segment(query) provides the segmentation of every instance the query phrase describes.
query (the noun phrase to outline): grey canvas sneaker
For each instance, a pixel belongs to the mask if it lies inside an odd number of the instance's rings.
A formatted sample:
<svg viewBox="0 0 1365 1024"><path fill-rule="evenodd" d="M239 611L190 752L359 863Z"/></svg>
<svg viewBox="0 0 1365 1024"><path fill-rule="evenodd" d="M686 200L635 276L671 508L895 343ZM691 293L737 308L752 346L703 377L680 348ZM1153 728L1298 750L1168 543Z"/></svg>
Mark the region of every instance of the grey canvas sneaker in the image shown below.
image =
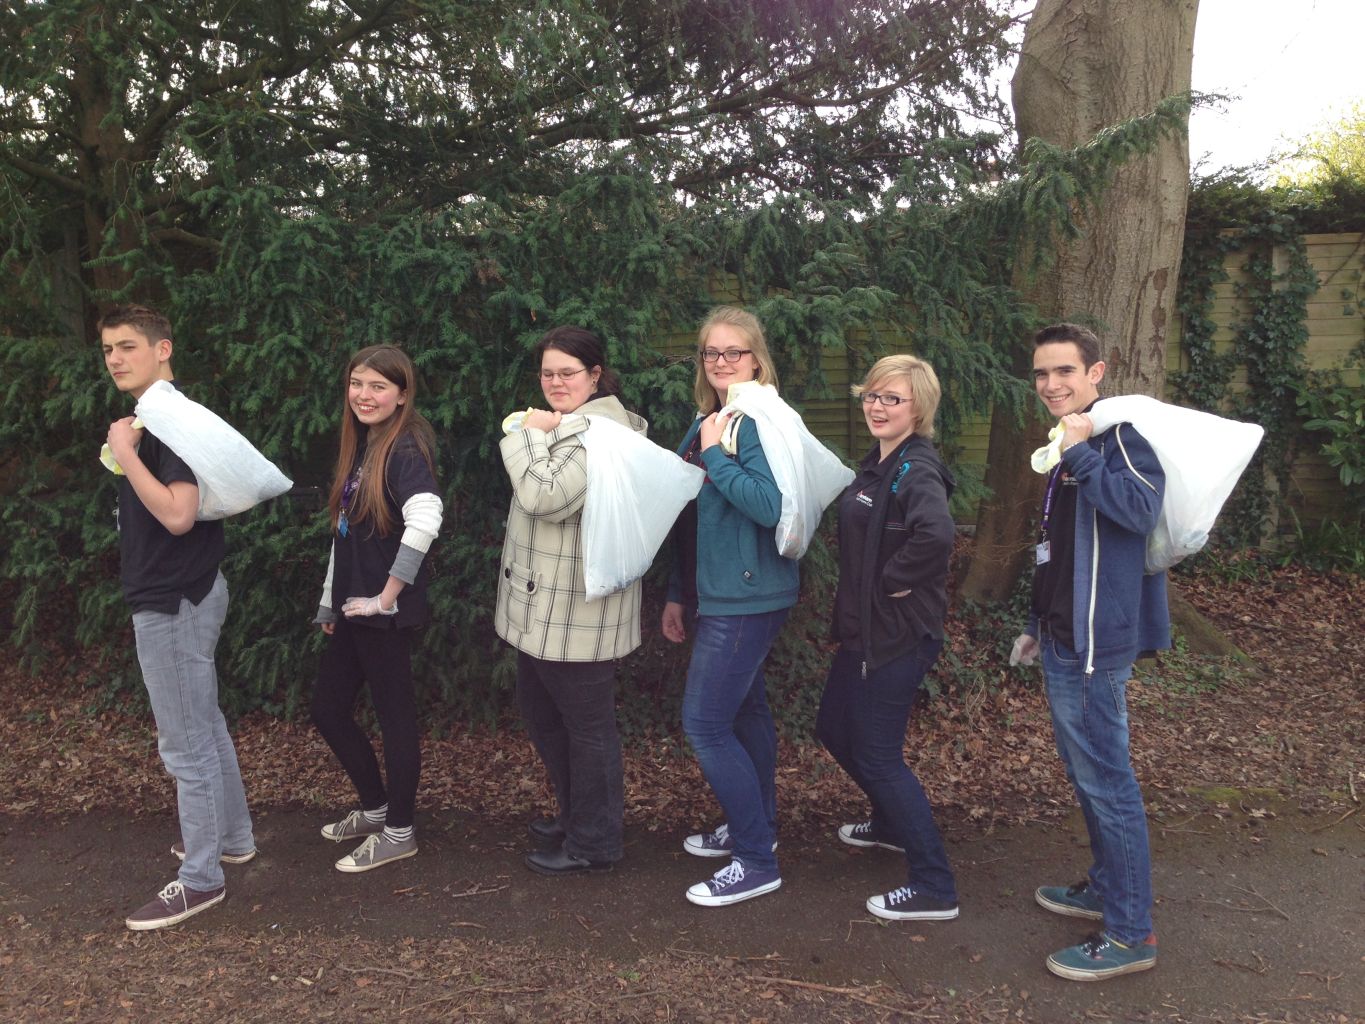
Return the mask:
<svg viewBox="0 0 1365 1024"><path fill-rule="evenodd" d="M337 861L335 865L337 870L347 873L358 873L374 869L388 863L414 856L417 852L417 845L414 838L396 842L385 837L382 833L371 835L351 853Z"/></svg>
<svg viewBox="0 0 1365 1024"><path fill-rule="evenodd" d="M324 825L321 830L322 836L335 842L342 842L360 837L382 833L384 827L383 823L374 823L367 820L363 811L351 811L340 821Z"/></svg>
<svg viewBox="0 0 1365 1024"><path fill-rule="evenodd" d="M204 892L188 888L177 880L168 884L149 902L125 919L126 928L136 931L153 930L172 926L223 901L225 897L225 886Z"/></svg>

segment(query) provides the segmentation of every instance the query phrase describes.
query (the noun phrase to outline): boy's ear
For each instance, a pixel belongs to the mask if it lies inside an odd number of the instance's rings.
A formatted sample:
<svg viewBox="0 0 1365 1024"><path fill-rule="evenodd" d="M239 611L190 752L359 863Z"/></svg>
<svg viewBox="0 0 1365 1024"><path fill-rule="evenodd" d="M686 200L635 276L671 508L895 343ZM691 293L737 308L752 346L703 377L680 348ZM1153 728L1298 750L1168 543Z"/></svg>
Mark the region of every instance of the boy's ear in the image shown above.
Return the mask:
<svg viewBox="0 0 1365 1024"><path fill-rule="evenodd" d="M1097 385L1103 378L1106 368L1105 364L1102 360L1098 360L1087 370L1087 375L1091 383Z"/></svg>
<svg viewBox="0 0 1365 1024"><path fill-rule="evenodd" d="M158 361L162 363L168 363L171 359L173 351L173 344L171 339L163 338L153 343L153 346L156 351Z"/></svg>

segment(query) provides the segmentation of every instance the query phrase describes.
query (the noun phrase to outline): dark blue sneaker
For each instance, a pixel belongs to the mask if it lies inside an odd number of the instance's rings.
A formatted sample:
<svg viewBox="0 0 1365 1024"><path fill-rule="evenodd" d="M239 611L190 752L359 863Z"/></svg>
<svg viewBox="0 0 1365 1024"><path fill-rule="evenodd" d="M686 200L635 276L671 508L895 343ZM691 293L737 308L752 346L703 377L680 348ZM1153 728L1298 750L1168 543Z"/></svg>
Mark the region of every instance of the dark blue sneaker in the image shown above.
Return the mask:
<svg viewBox="0 0 1365 1024"><path fill-rule="evenodd" d="M1037 903L1047 909L1061 915L1094 920L1103 920L1103 908L1101 900L1086 879L1068 887L1058 886L1042 886L1035 890L1035 898Z"/></svg>
<svg viewBox="0 0 1365 1024"><path fill-rule="evenodd" d="M727 824L721 824L713 832L691 835L685 839L683 845L685 852L700 857L715 858L732 856L734 849L734 839L729 832ZM778 843L774 840L771 850L776 851Z"/></svg>
<svg viewBox="0 0 1365 1024"><path fill-rule="evenodd" d="M882 839L874 833L871 820L852 824L842 824L838 830L838 837L841 842L851 846L863 848L879 848L895 852L904 853L904 849Z"/></svg>
<svg viewBox="0 0 1365 1024"><path fill-rule="evenodd" d="M734 859L726 867L717 872L711 879L691 886L686 893L686 897L690 902L702 906L724 906L759 896L778 889L782 885L779 873L774 870L747 870L740 859Z"/></svg>
<svg viewBox="0 0 1365 1024"><path fill-rule="evenodd" d="M872 915L889 920L951 920L959 917L958 903L944 901L907 887L901 887L884 895L871 896L866 902L866 908Z"/></svg>
<svg viewBox="0 0 1365 1024"><path fill-rule="evenodd" d="M1156 935L1149 936L1144 942L1129 946L1120 943L1103 933L1095 933L1078 945L1061 950L1048 957L1046 965L1051 972L1068 980L1093 981L1148 970L1155 966L1157 951Z"/></svg>

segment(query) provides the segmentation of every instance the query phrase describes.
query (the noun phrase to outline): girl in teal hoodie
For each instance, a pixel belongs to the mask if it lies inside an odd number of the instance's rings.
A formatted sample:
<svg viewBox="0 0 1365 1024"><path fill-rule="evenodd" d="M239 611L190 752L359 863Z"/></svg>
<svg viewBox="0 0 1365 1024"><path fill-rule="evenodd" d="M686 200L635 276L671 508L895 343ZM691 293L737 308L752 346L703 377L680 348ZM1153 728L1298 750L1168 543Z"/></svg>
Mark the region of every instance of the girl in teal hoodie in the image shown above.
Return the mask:
<svg viewBox="0 0 1365 1024"><path fill-rule="evenodd" d="M776 805L775 794L776 735L766 696L762 665L800 589L797 562L779 556L774 535L783 501L751 418L717 420L731 384L754 380L776 387L776 372L758 319L735 306L714 309L701 327L695 394L700 413L678 449L680 456L704 469L707 476L697 500L685 509L675 529L675 563L661 630L673 643L686 640L686 621L693 621L695 633L683 704L683 727L727 819L713 832L687 837L683 849L700 857L729 857L731 861L711 878L687 889L687 900L702 906L723 906L774 891L782 885L775 852Z"/></svg>

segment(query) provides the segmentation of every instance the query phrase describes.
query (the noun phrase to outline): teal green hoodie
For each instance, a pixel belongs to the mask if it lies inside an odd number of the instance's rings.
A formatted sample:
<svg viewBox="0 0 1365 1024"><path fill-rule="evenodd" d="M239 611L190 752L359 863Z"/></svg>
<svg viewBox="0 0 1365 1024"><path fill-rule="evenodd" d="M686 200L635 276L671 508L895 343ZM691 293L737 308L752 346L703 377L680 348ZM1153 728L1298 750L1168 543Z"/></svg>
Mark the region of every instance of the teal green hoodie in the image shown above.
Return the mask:
<svg viewBox="0 0 1365 1024"><path fill-rule="evenodd" d="M726 455L718 443L701 452L701 464L708 475L697 498L697 575L698 613L705 615L733 615L756 614L791 607L798 598L799 574L797 561L779 556L774 533L781 514L782 498L759 440L756 423L747 416L740 421L736 456ZM679 567L675 564L669 587L669 601L683 601ZM697 436L702 420L696 418L677 452L683 457Z"/></svg>

